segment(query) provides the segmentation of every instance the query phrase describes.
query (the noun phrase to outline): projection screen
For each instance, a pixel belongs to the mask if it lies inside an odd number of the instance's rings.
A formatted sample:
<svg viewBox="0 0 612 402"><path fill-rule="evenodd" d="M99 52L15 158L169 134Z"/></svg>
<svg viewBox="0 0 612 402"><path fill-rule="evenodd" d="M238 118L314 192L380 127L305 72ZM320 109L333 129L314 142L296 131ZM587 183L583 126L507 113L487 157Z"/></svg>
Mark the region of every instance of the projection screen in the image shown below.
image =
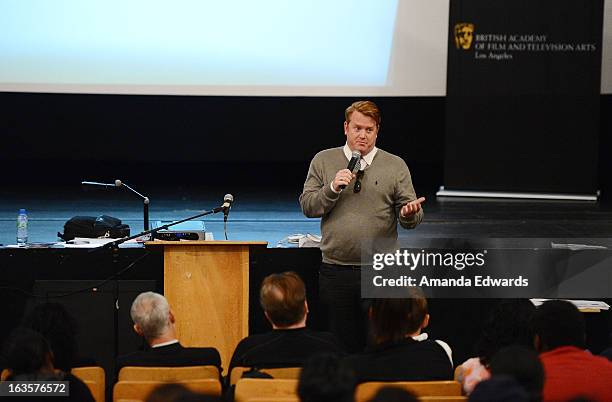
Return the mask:
<svg viewBox="0 0 612 402"><path fill-rule="evenodd" d="M146 1L142 0L0 0L0 91L33 92L271 96L444 96L446 84L447 37L449 0L332 0L311 0L304 2L281 0L234 0L230 2L207 0ZM601 93L612 93L612 0L607 0L605 5L602 77Z"/></svg>
<svg viewBox="0 0 612 402"><path fill-rule="evenodd" d="M444 95L445 81L448 1L434 1L414 13L415 1L395 0L311 0L304 2L281 0L235 0L228 2L206 0L148 1L16 0L0 0L0 52L2 60L0 71L0 91L219 95L376 96Z"/></svg>

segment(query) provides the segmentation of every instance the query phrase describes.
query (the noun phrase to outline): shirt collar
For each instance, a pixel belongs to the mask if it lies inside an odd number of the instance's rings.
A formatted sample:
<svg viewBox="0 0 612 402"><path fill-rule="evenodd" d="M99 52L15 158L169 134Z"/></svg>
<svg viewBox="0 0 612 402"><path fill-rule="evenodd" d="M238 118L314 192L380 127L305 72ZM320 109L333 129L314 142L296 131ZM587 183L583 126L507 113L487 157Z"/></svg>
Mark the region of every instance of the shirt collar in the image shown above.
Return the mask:
<svg viewBox="0 0 612 402"><path fill-rule="evenodd" d="M180 342L176 339L174 340L173 340L157 344L154 345L150 348L157 348L165 346L168 346Z"/></svg>
<svg viewBox="0 0 612 402"><path fill-rule="evenodd" d="M371 165L374 157L378 149L377 147L373 147L373 149L367 154L362 156L361 160L366 162L367 166L363 166L363 162L362 165L362 170ZM352 158L352 152L347 143L346 145L346 142L343 148L343 151L348 161Z"/></svg>

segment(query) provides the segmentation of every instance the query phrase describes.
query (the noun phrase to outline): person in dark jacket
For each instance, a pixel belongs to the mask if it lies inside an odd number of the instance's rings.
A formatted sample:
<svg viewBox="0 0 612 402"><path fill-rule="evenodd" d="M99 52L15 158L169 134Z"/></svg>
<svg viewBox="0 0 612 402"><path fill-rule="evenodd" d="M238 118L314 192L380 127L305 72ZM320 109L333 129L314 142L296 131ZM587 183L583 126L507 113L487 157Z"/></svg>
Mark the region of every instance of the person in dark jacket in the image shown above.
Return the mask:
<svg viewBox="0 0 612 402"><path fill-rule="evenodd" d="M445 342L428 339L428 335L422 331L429 323L429 317L427 306L427 300L419 288L413 287L407 289L407 298L395 299L373 299L369 312L369 318L371 330L370 344L363 353L347 357L349 364L354 368L358 382L373 381L412 381L451 380L453 367L451 349Z"/></svg>
<svg viewBox="0 0 612 402"><path fill-rule="evenodd" d="M134 331L145 338L149 349L134 352L118 357L116 361L116 368L117 372L124 366L180 366L213 365L221 368L220 355L216 349L211 347L199 348L188 348L181 345L176 337L175 320L173 313L165 297L153 292L143 292L134 301L131 308L131 316L134 323Z"/></svg>
<svg viewBox="0 0 612 402"><path fill-rule="evenodd" d="M12 331L4 346L3 355L5 356L10 373L5 381L26 381L30 382L37 381L67 382L67 386L62 388L59 384L57 390L64 390L69 395L40 395L27 397L27 402L60 402L94 402L94 398L88 388L81 380L69 373L64 372L54 367L54 357L48 342L40 333L28 328L18 327ZM0 396L0 401L15 401L14 395L10 396Z"/></svg>
<svg viewBox="0 0 612 402"><path fill-rule="evenodd" d="M233 354L230 365L230 370L237 366L260 368L291 367L301 367L308 358L318 353L329 353L341 356L345 354L343 348L331 333L310 330L306 326L308 311L305 286L301 278L295 272L285 272L267 276L262 283L260 291L260 303L268 320L272 327L272 331L262 334L257 334L246 337L238 344Z"/></svg>

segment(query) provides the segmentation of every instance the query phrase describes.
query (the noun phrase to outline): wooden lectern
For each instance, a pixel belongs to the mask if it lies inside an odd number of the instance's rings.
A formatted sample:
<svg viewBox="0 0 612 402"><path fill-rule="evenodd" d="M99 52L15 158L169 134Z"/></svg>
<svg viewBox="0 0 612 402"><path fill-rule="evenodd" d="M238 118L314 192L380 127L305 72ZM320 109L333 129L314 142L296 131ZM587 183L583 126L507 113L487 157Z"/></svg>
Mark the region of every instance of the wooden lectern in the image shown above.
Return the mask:
<svg viewBox="0 0 612 402"><path fill-rule="evenodd" d="M164 257L164 293L174 313L178 338L184 347L215 347L220 352L224 373L228 369L231 356L238 342L249 334L249 252L252 247L266 247L268 242L216 241L154 241L145 243L147 247L154 246L163 247Z"/></svg>

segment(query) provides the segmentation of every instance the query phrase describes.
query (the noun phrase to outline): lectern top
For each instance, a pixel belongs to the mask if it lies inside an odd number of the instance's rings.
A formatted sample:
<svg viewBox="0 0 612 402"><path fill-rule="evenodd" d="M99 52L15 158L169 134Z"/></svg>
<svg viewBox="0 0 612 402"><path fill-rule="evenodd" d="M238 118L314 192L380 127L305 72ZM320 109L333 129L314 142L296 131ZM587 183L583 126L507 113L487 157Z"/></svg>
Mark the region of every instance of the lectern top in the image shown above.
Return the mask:
<svg viewBox="0 0 612 402"><path fill-rule="evenodd" d="M240 245L245 245L249 246L252 245L263 246L267 246L268 242L264 241L226 241L220 240L216 241L196 240L191 241L151 241L145 242L145 246L164 246L169 245L192 246L196 245L209 246L217 246Z"/></svg>

